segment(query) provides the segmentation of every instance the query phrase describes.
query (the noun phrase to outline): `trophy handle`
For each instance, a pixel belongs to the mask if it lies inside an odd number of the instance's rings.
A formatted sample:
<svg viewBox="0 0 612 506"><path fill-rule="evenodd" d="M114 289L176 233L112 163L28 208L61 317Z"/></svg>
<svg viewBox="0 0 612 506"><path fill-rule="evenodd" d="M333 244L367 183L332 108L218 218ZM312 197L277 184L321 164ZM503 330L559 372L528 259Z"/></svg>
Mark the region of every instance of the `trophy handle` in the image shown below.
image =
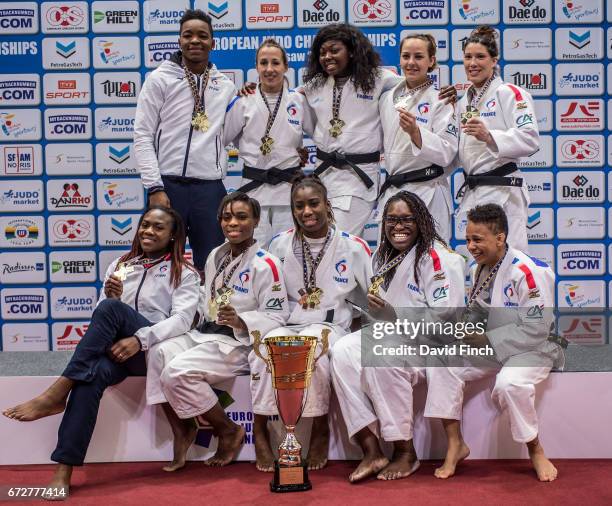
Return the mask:
<svg viewBox="0 0 612 506"><path fill-rule="evenodd" d="M314 363L315 364L319 359L320 357L328 353L329 347L329 342L328 337L331 332L331 330L326 328L321 331L321 339L322 349L319 355L315 358Z"/></svg>
<svg viewBox="0 0 612 506"><path fill-rule="evenodd" d="M270 372L269 361L262 355L260 351L260 347L262 343L261 337L261 333L256 330L252 330L251 334L254 340L253 346L253 350L256 356L263 360L266 364L266 372Z"/></svg>

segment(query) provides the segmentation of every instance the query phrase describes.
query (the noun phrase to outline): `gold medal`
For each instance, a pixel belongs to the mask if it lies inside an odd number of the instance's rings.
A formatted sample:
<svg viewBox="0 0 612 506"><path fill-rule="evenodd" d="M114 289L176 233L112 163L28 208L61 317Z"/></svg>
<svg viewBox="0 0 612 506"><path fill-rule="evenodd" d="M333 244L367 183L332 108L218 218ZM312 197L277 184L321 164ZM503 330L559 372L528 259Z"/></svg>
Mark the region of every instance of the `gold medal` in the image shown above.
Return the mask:
<svg viewBox="0 0 612 506"><path fill-rule="evenodd" d="M301 289L299 291L301 298L299 299L299 303L303 309L314 309L320 305L323 292L322 288L314 287L315 288Z"/></svg>
<svg viewBox="0 0 612 506"><path fill-rule="evenodd" d="M118 266L114 273L114 276L118 278L119 280L124 281L126 280L128 274L134 271L134 267L133 266L129 266L125 263L123 262L118 265Z"/></svg>
<svg viewBox="0 0 612 506"><path fill-rule="evenodd" d="M266 155L270 154L272 149L272 145L274 144L274 139L268 135L266 135L260 139L262 143L259 148L262 153L262 154Z"/></svg>
<svg viewBox="0 0 612 506"><path fill-rule="evenodd" d="M332 126L329 130L330 135L335 138L339 136L342 132L342 128L345 126L345 122L341 119L337 118L338 119L332 119L331 118L330 123Z"/></svg>
<svg viewBox="0 0 612 506"><path fill-rule="evenodd" d="M219 309L220 308L229 305L231 301L231 297L234 293L233 289L226 286L223 286L216 291L218 295L215 299L215 302Z"/></svg>
<svg viewBox="0 0 612 506"><path fill-rule="evenodd" d="M194 129L203 131L204 132L208 131L210 124L209 120L205 112L200 111L193 115L191 123Z"/></svg>
<svg viewBox="0 0 612 506"><path fill-rule="evenodd" d="M470 105L468 105L465 112L461 114L461 122L462 124L466 124L470 119L474 118L478 118L480 115L479 110L474 107Z"/></svg>
<svg viewBox="0 0 612 506"><path fill-rule="evenodd" d="M379 290L384 281L384 277L382 276L376 276L371 279L372 283L368 289L368 294L370 294L379 297Z"/></svg>

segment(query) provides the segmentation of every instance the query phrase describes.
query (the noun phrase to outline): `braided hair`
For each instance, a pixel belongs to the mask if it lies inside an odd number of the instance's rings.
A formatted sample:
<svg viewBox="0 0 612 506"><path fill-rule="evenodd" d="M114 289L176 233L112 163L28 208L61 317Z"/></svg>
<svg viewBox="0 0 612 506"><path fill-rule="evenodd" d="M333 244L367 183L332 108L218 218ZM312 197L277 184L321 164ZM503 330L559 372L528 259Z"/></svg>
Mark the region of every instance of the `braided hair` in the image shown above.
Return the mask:
<svg viewBox="0 0 612 506"><path fill-rule="evenodd" d="M419 267L420 261L424 255L428 254L429 250L433 247L435 241L440 242L447 247L447 243L441 237L436 230L435 220L427 208L426 204L415 194L407 191L400 191L390 198L385 205L383 213L383 223L390 207L395 202L402 201L407 204L416 220L415 224L417 228L418 233L415 245L416 251L414 266L414 277L417 285L419 281ZM376 270L397 256L400 252L392 246L386 235L384 225L383 225L378 248L375 257L375 268ZM395 269L386 273L384 281L386 285L391 281Z"/></svg>
<svg viewBox="0 0 612 506"><path fill-rule="evenodd" d="M309 175L299 174L293 177L290 195L290 201L292 216L296 231L299 236L303 235L301 228L295 217L294 209L294 196L298 190L309 187L321 194L322 200L326 203L328 211L327 213L328 225L335 223L335 220L331 206L329 202L327 189L319 177L313 174Z"/></svg>
<svg viewBox="0 0 612 506"><path fill-rule="evenodd" d="M338 40L345 45L351 57L348 62L351 78L356 88L368 94L375 89L376 78L380 75L379 67L381 63L381 59L368 38L357 28L348 24L342 23L340 24L331 24L320 29L314 38L302 82L315 89L321 87L328 77L319 60L322 45L329 40Z"/></svg>

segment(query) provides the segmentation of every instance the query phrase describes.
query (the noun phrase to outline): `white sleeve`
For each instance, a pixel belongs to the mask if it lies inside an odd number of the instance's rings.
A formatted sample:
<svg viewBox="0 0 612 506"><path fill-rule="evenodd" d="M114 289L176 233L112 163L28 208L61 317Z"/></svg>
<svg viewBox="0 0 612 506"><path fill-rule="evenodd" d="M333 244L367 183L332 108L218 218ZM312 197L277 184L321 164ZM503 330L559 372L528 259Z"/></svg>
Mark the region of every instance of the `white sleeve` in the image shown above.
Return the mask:
<svg viewBox="0 0 612 506"><path fill-rule="evenodd" d="M200 278L198 274L191 269L184 267L183 269L181 283L172 293L172 305L169 317L151 326L140 328L135 334L143 345L143 349L149 349L154 345L162 341L188 332L191 328L198 305L199 299Z"/></svg>
<svg viewBox="0 0 612 506"><path fill-rule="evenodd" d="M138 97L135 117L133 143L137 167L145 189L163 185L160 173L158 161L155 149L155 137L160 121L160 111L165 99L161 84L153 73L145 81Z"/></svg>
<svg viewBox="0 0 612 506"><path fill-rule="evenodd" d="M380 70L380 75L382 82L382 87L381 94L393 88L399 84L404 78L388 69L382 68Z"/></svg>
<svg viewBox="0 0 612 506"><path fill-rule="evenodd" d="M228 105L227 108L223 130L223 145L226 146L231 143L237 144L236 141L237 137L241 135L245 123L244 106L243 108L244 101L249 99L249 97L234 96Z"/></svg>
<svg viewBox="0 0 612 506"><path fill-rule="evenodd" d="M434 106L432 113L431 126L432 130L420 127L422 144L420 149L412 142L412 151L414 155L423 158L429 162L445 168L452 164L458 150L458 141L455 109L453 105L438 102Z"/></svg>
<svg viewBox="0 0 612 506"><path fill-rule="evenodd" d="M267 255L261 259L267 264L256 269L252 285L259 305L255 310L239 313L239 317L243 320L247 327L247 332L236 332L241 337L245 337L248 332L251 343L250 331L258 330L262 336L268 334L271 330L285 325L289 315L289 307L286 289L280 263L276 258Z"/></svg>
<svg viewBox="0 0 612 506"><path fill-rule="evenodd" d="M489 130L497 146L497 151L488 148L493 155L500 158L511 158L515 159L530 156L540 148L539 133L533 102L530 95L524 91L512 85L503 85L498 94L500 105L505 122L509 127L505 130Z"/></svg>

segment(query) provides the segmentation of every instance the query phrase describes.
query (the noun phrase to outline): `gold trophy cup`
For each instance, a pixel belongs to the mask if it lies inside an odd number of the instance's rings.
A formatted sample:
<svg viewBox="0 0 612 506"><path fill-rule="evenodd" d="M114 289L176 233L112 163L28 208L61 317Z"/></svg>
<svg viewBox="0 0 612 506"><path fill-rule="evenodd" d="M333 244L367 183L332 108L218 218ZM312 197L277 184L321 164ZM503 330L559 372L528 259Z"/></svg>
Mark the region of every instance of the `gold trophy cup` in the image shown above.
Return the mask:
<svg viewBox="0 0 612 506"><path fill-rule="evenodd" d="M319 356L315 358L315 354L318 338L314 336L277 336L266 339L263 343L267 351L267 358L261 354L260 349L262 343L260 331L251 332L254 339L254 353L266 362L268 371L272 373L272 381L279 413L286 429L286 436L279 448L279 459L275 461L274 479L270 483L271 492L280 492L304 491L312 488L308 475L307 463L301 459L301 446L295 435L295 428L303 411L312 374L318 359L328 351L328 341L329 329L324 329L321 333L322 350Z"/></svg>

